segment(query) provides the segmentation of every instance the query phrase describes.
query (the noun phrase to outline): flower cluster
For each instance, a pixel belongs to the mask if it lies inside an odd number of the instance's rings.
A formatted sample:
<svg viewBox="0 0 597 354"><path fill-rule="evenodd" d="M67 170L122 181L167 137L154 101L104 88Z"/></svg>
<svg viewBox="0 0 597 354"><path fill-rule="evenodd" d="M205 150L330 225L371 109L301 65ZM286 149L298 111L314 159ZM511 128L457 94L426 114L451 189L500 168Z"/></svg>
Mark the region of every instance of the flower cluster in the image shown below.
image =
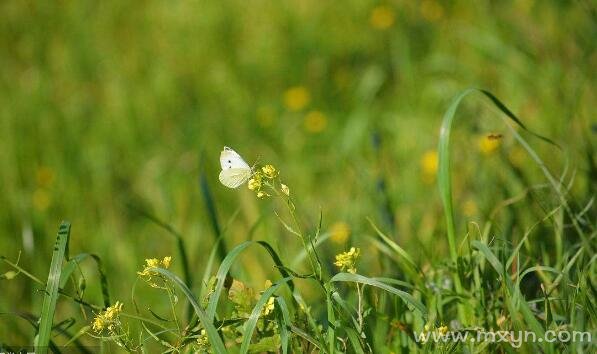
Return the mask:
<svg viewBox="0 0 597 354"><path fill-rule="evenodd" d="M271 296L272 297L269 297L267 302L264 306L261 311L261 316L263 317L267 316L271 313L272 313L274 309L274 305L275 297Z"/></svg>
<svg viewBox="0 0 597 354"><path fill-rule="evenodd" d="M432 324L425 324L424 327L423 333L435 333L440 336L445 337L449 331L449 327L442 324L441 323L440 327L435 328ZM423 343L424 343L428 340L429 336L422 336L421 339L423 339Z"/></svg>
<svg viewBox="0 0 597 354"><path fill-rule="evenodd" d="M100 333L105 329L114 334L121 325L119 316L122 311L123 303L117 301L115 304L109 307L105 310L96 315L93 321L92 328L96 333Z"/></svg>
<svg viewBox="0 0 597 354"><path fill-rule="evenodd" d="M351 247L349 251L341 253L336 255L334 265L340 268L341 271L346 271L350 273L356 273L356 263L360 255L360 248Z"/></svg>
<svg viewBox="0 0 597 354"><path fill-rule="evenodd" d="M210 347L208 337L205 329L201 329L199 336L197 338L197 344L199 347L200 351L204 352L208 352Z"/></svg>
<svg viewBox="0 0 597 354"><path fill-rule="evenodd" d="M248 182L248 188L253 191L255 191L258 198L262 199L272 196L262 188L265 186L275 189L274 180L278 177L279 173L277 169L271 164L267 164L260 169L253 173L251 177ZM289 196L290 192L289 187L281 183L280 184L280 189L285 195Z"/></svg>
<svg viewBox="0 0 597 354"><path fill-rule="evenodd" d="M146 259L143 271L136 273L140 276L153 287L157 287L157 285L152 281L152 277L159 275L155 270L155 268L160 267L166 269L170 267L172 259L169 255L160 260L156 258Z"/></svg>

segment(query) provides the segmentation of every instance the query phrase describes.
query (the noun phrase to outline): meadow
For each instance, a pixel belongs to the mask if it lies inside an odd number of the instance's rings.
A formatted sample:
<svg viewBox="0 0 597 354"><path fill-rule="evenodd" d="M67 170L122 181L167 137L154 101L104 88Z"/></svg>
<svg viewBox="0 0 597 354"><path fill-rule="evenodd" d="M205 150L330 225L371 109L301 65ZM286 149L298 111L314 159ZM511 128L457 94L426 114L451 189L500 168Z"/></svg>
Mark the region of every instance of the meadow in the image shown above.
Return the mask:
<svg viewBox="0 0 597 354"><path fill-rule="evenodd" d="M311 1L130 1L72 2L4 1L0 7L0 352L37 345L38 352L97 352L462 353L594 353L597 347L597 216L594 197L597 185L595 90L597 10L590 1ZM220 184L220 151L228 145L254 167L251 179L235 190ZM518 332L526 331L543 340L519 340ZM455 334L471 336L464 343L452 339ZM586 334L575 339L562 337L577 332ZM486 334L500 331L503 336L488 338Z"/></svg>

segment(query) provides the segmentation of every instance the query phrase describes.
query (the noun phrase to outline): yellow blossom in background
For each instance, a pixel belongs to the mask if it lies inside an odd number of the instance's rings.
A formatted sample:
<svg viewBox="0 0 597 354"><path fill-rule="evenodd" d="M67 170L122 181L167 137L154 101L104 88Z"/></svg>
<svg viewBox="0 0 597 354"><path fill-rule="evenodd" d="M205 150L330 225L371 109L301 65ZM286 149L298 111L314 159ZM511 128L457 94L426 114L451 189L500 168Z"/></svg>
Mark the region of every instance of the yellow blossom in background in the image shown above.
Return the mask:
<svg viewBox="0 0 597 354"><path fill-rule="evenodd" d="M497 150L500 145L500 139L492 138L491 136L487 136L483 135L485 136L480 137L478 141L478 147L480 152L485 155L489 155L493 153Z"/></svg>
<svg viewBox="0 0 597 354"><path fill-rule="evenodd" d="M264 166L263 165L262 169L264 176L270 179L271 179L275 178L278 174L277 170L276 169L273 165L269 164Z"/></svg>
<svg viewBox="0 0 597 354"><path fill-rule="evenodd" d="M284 94L284 103L287 109L294 111L299 111L304 108L309 104L311 98L309 91L305 87L301 86L296 86L288 89Z"/></svg>
<svg viewBox="0 0 597 354"><path fill-rule="evenodd" d="M462 207L462 211L465 216L470 217L471 217L477 214L478 208L477 210L477 205L474 200L469 199L465 201Z"/></svg>
<svg viewBox="0 0 597 354"><path fill-rule="evenodd" d="M443 325L438 328L438 330L439 334L443 336L445 336L447 334L448 330L449 330L447 326Z"/></svg>
<svg viewBox="0 0 597 354"><path fill-rule="evenodd" d="M304 126L305 130L311 133L319 133L323 131L327 126L327 118L325 114L318 110L314 110L309 112L304 119Z"/></svg>
<svg viewBox="0 0 597 354"><path fill-rule="evenodd" d="M422 17L426 20L432 22L439 20L443 17L444 12L441 4L434 0L425 0L421 2L420 9Z"/></svg>
<svg viewBox="0 0 597 354"><path fill-rule="evenodd" d="M288 196L289 196L290 192L289 187L287 185L283 184L281 184L281 189L284 194Z"/></svg>
<svg viewBox="0 0 597 354"><path fill-rule="evenodd" d="M54 174L53 170L48 167L42 166L37 169L36 174L36 179L38 186L43 187L48 187L53 183L55 175Z"/></svg>
<svg viewBox="0 0 597 354"><path fill-rule="evenodd" d="M259 191L257 194L257 196L258 198L263 199L270 196L270 194L267 194L269 193L263 191Z"/></svg>
<svg viewBox="0 0 597 354"><path fill-rule="evenodd" d="M160 261L158 259L154 258L150 259L146 259L145 261L146 263L146 267L158 267L160 263Z"/></svg>
<svg viewBox="0 0 597 354"><path fill-rule="evenodd" d="M162 263L163 267L166 269L168 269L171 263L171 259L173 259L169 256L167 256L163 258Z"/></svg>
<svg viewBox="0 0 597 354"><path fill-rule="evenodd" d="M32 204L35 209L42 212L46 210L50 206L51 200L49 193L46 190L39 188L34 191L34 192L32 196Z"/></svg>
<svg viewBox="0 0 597 354"><path fill-rule="evenodd" d="M391 7L382 5L374 8L370 15L370 23L372 27L376 29L383 30L390 28L394 24L395 20L395 15L394 11Z"/></svg>
<svg viewBox="0 0 597 354"><path fill-rule="evenodd" d="M358 248L352 247L348 252L344 252L340 254L336 255L334 265L340 268L341 271L346 271L350 273L356 273L356 263L360 254L360 249Z"/></svg>
<svg viewBox="0 0 597 354"><path fill-rule="evenodd" d="M426 183L432 183L435 179L438 169L438 155L436 150L430 150L425 152L422 157L420 162L422 174L423 181Z"/></svg>
<svg viewBox="0 0 597 354"><path fill-rule="evenodd" d="M333 224L330 229L330 237L332 241L338 244L343 244L347 241L349 236L350 236L351 231L349 225L344 222L340 221Z"/></svg>

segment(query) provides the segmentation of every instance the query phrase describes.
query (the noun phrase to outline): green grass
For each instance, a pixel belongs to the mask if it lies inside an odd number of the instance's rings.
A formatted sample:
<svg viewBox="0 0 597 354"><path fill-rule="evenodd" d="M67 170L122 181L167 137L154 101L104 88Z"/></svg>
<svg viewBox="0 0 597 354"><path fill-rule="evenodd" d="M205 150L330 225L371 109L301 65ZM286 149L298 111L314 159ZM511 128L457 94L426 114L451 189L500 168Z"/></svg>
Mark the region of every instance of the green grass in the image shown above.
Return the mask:
<svg viewBox="0 0 597 354"><path fill-rule="evenodd" d="M237 352L499 352L594 352L595 346L578 343L527 343L516 349L507 343L418 344L413 333L446 325L458 333L474 333L474 327L541 333L562 329L595 332L597 319L595 196L597 173L594 144L595 60L595 8L587 2L376 2L244 2L235 0L223 3L124 3L120 2L52 4L6 2L0 9L0 108L0 350L36 344L53 350L67 344L80 350L111 352L143 348L147 352L204 349ZM261 200L245 187L230 191L218 183L218 155L224 144L235 148L251 165L273 163L280 171L279 181L290 187L290 201L282 194ZM94 318L118 302L125 303L112 331L94 332ZM361 250L354 275L334 265L336 255L355 246ZM156 268L152 280L138 275L146 259L173 256L169 269ZM65 237L54 235L60 219L73 222L67 249Z"/></svg>

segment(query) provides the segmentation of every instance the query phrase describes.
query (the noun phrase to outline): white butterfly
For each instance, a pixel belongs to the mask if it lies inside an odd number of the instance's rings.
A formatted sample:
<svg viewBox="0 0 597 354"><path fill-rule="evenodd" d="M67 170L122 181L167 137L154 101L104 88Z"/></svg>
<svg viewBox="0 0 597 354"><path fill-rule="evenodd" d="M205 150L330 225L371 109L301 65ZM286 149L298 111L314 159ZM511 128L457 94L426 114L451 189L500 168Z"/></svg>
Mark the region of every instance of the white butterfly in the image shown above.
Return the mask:
<svg viewBox="0 0 597 354"><path fill-rule="evenodd" d="M219 175L220 182L225 186L229 188L236 188L248 181L252 174L252 169L239 154L230 148L225 146L220 155L220 161L222 170Z"/></svg>

